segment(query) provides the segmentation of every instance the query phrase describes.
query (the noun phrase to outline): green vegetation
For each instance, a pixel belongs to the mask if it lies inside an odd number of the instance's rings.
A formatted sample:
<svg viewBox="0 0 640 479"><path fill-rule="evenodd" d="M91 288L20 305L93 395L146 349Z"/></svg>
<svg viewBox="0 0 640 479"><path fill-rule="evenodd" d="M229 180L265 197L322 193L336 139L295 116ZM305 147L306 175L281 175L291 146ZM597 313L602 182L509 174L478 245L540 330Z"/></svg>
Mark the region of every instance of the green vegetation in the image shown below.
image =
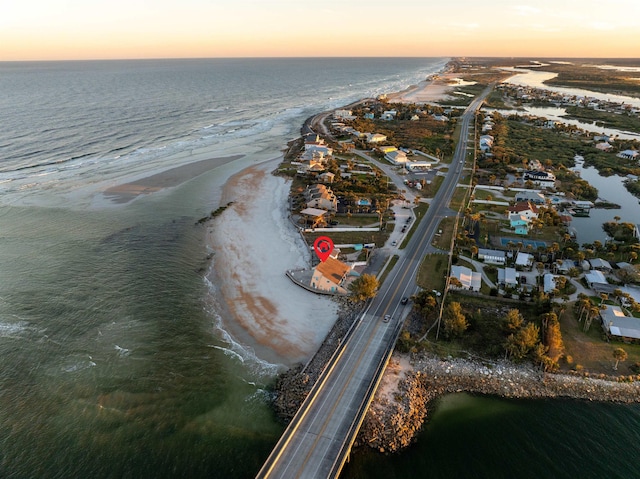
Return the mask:
<svg viewBox="0 0 640 479"><path fill-rule="evenodd" d="M541 67L542 70L557 72L558 76L549 80L545 81L545 84L550 85L584 89L594 91L619 94L636 97L640 97L640 83L634 80L628 72L613 70L607 70L583 64L551 64Z"/></svg>
<svg viewBox="0 0 640 479"><path fill-rule="evenodd" d="M402 147L419 150L440 157L450 157L453 153L454 145L452 139L453 132L456 122L454 118L447 122L439 121L433 118L432 114L443 114L443 108L436 106L421 106L387 102L373 106L367 106L368 111L374 110L374 114L379 117L383 110L394 110L398 112L396 119L389 121L377 119L364 119L364 107L352 110L358 118L347 123L358 131L380 133L387 137L385 144L397 147ZM362 147L367 148L371 146L363 143ZM417 114L418 120L410 119Z"/></svg>
<svg viewBox="0 0 640 479"><path fill-rule="evenodd" d="M638 241L634 234L635 226L633 223L613 221L611 222L605 222L602 226L603 230L611 237L615 240L619 242L627 243L628 244L633 243L637 243Z"/></svg>
<svg viewBox="0 0 640 479"><path fill-rule="evenodd" d="M448 256L441 254L426 255L418 271L416 280L418 285L426 291L433 291L431 290L443 291L445 284L445 276L447 275L448 261Z"/></svg>
<svg viewBox="0 0 640 479"><path fill-rule="evenodd" d="M233 202L230 202L223 206L222 206L211 212L210 216L203 217L198 220L196 224L202 224L209 220L218 216L223 213L226 209L232 205L233 205Z"/></svg>
<svg viewBox="0 0 640 479"><path fill-rule="evenodd" d="M451 241L453 234L454 228L457 221L457 217L448 217L441 220L438 227L438 231L434 237L432 245L443 250L449 251L451 246Z"/></svg>
<svg viewBox="0 0 640 479"><path fill-rule="evenodd" d="M376 295L379 287L379 283L376 277L373 275L365 273L352 282L349 286L350 296L351 299L356 302L362 302L372 298Z"/></svg>
<svg viewBox="0 0 640 479"><path fill-rule="evenodd" d="M588 122L593 122L599 126L619 129L625 131L640 131L640 117L629 114L622 114L588 108L570 106L565 108L567 117Z"/></svg>

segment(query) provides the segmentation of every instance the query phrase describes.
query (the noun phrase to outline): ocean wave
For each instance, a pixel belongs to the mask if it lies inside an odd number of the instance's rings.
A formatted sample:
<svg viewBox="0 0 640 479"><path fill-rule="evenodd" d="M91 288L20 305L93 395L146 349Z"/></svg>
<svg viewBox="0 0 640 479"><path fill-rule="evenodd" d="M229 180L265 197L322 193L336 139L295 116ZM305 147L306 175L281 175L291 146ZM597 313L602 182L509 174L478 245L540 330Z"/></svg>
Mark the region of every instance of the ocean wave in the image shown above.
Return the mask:
<svg viewBox="0 0 640 479"><path fill-rule="evenodd" d="M221 351L227 356L236 360L243 365L251 376L259 380L263 380L274 377L282 367L282 365L274 364L259 358L251 347L242 344L235 340L229 332L224 329L222 318L218 313L215 306L217 302L216 297L216 287L205 275L204 280L208 292L206 312L212 320L216 337L222 341L226 346L212 345L212 347Z"/></svg>

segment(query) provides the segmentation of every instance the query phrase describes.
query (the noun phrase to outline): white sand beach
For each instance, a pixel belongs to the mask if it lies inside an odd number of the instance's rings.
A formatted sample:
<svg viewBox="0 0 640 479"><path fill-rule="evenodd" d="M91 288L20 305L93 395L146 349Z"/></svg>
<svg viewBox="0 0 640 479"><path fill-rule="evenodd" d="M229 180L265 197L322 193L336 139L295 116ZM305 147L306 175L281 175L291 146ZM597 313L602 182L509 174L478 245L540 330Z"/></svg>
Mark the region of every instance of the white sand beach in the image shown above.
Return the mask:
<svg viewBox="0 0 640 479"><path fill-rule="evenodd" d="M453 98L449 93L454 89L456 84L455 79L460 75L455 73L445 73L434 79L426 80L417 85L413 85L405 90L395 93L389 94L388 98L390 102L411 103L431 103Z"/></svg>
<svg viewBox="0 0 640 479"><path fill-rule="evenodd" d="M337 317L337 304L328 297L318 296L295 285L284 275L287 269L309 267L310 254L294 226L289 222L287 207L289 182L270 173L282 159L278 159L247 168L231 177L224 187L220 204L234 203L208 225L208 242L214 255L209 279L216 289L215 294L222 309L222 327L240 344L254 350L257 357L273 364L289 365L308 360L322 342Z"/></svg>

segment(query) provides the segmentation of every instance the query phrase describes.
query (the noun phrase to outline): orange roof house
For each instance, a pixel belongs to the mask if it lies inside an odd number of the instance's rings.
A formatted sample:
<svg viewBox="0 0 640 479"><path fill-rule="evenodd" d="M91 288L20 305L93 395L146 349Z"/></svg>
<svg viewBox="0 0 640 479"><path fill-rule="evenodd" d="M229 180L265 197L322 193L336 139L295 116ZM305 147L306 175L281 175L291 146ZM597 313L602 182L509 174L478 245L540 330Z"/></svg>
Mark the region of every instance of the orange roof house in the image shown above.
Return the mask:
<svg viewBox="0 0 640 479"><path fill-rule="evenodd" d="M343 286L346 277L351 269L350 266L332 257L328 257L325 261L318 264L313 271L310 286L319 290L333 292L339 294L347 294L347 289Z"/></svg>

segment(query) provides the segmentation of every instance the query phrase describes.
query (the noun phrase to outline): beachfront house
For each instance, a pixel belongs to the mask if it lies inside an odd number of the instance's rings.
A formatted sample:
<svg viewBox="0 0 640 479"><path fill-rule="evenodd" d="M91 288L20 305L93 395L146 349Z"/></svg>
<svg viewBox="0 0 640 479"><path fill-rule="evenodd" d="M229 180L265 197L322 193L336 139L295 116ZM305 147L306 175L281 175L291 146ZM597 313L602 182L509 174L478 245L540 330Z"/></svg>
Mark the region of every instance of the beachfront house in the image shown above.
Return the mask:
<svg viewBox="0 0 640 479"><path fill-rule="evenodd" d="M640 319L634 317L626 316L619 306L605 305L600 311L600 315L603 329L608 336L618 338L624 341L640 341Z"/></svg>
<svg viewBox="0 0 640 479"><path fill-rule="evenodd" d="M322 227L326 226L326 219L327 211L321 209L315 208L306 208L300 211L301 219L305 227L311 228L315 228Z"/></svg>
<svg viewBox="0 0 640 479"><path fill-rule="evenodd" d="M342 109L337 109L339 110L335 110L333 114L334 118L345 120L353 120L357 118L358 117L354 116L352 110Z"/></svg>
<svg viewBox="0 0 640 479"><path fill-rule="evenodd" d="M318 290L338 294L347 294L348 290L343 286L348 274L351 270L350 266L332 257L328 257L324 262L320 262L313 270L310 282L311 287Z"/></svg>
<svg viewBox="0 0 640 479"><path fill-rule="evenodd" d="M454 278L458 281L451 281L449 285L449 289L458 289L469 290L477 292L480 291L481 285L481 273L472 271L470 268L455 265L451 267L451 278Z"/></svg>
<svg viewBox="0 0 640 479"><path fill-rule="evenodd" d="M332 190L325 185L321 184L307 186L304 195L307 201L306 204L307 208L317 208L333 212L337 211L338 200Z"/></svg>

